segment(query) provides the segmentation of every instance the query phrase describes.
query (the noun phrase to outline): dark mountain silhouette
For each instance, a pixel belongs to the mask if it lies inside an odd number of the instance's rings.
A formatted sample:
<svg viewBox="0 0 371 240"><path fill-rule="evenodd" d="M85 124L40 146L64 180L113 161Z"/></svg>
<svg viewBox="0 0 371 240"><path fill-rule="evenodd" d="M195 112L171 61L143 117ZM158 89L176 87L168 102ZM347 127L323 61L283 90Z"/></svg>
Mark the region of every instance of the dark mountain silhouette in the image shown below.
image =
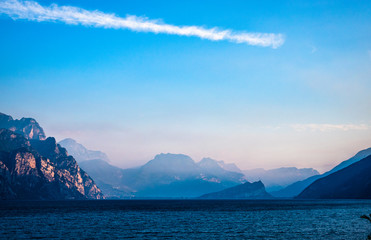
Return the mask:
<svg viewBox="0 0 371 240"><path fill-rule="evenodd" d="M198 198L205 199L268 199L273 198L271 195L266 192L264 185L261 181L257 181L259 182L254 182L252 183L248 182L216 192L205 194Z"/></svg>
<svg viewBox="0 0 371 240"><path fill-rule="evenodd" d="M90 149L85 148L82 144L78 143L73 139L69 138L67 138L57 143L59 144L63 147L67 149L68 153L73 156L79 163L83 161L99 159L109 162L109 159L106 154L100 151L88 150Z"/></svg>
<svg viewBox="0 0 371 240"><path fill-rule="evenodd" d="M351 158L347 160L342 162L331 170L321 175L319 175L313 176L302 181L299 181L292 184L281 190L274 192L270 192L273 196L278 197L288 198L289 197L294 197L301 193L303 190L315 181L331 174L345 168L346 167L370 155L371 155L371 148L369 148L359 152L354 156Z"/></svg>
<svg viewBox="0 0 371 240"><path fill-rule="evenodd" d="M5 199L50 200L75 199L102 199L103 195L92 179L78 165L73 157L68 155L66 150L56 143L55 139L50 137L44 140L39 140L44 138L44 133L35 135L39 126L35 120L30 121L26 120L22 122L21 128L14 129L14 124L9 124L11 130L4 128L0 129L0 198ZM24 125L27 121L30 125Z"/></svg>
<svg viewBox="0 0 371 240"><path fill-rule="evenodd" d="M307 187L303 192L299 194L297 198L302 199L371 199L371 156L369 156L344 168L317 180Z"/></svg>

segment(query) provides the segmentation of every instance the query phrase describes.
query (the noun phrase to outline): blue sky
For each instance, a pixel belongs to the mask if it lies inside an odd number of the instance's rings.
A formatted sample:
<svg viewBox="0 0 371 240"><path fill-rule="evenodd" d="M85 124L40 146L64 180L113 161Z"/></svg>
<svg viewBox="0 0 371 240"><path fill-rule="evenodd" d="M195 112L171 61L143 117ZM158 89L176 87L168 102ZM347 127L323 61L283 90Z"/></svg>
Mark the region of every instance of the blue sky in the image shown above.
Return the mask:
<svg viewBox="0 0 371 240"><path fill-rule="evenodd" d="M197 160L204 156L236 163L243 169L259 167L270 168L282 166L314 167L322 171L349 157L357 151L371 146L371 25L371 3L367 1L121 1L36 1L45 8L54 3L60 6L73 6L90 11L94 10L124 18L128 15L146 18L175 26L197 26L206 29L216 27L220 30L231 30L234 34L249 33L271 33L275 36L282 34L282 43L278 46L255 46L247 42L237 43L233 40L214 41L194 36L182 36L175 34L144 32L134 30L66 23L62 21L33 21L29 15L21 17L4 9L4 4L26 2L0 0L0 107L1 111L16 117L28 116L36 118L42 125L48 135L61 139L70 136L90 148L106 151L114 164L125 167L139 165L161 152L185 153Z"/></svg>

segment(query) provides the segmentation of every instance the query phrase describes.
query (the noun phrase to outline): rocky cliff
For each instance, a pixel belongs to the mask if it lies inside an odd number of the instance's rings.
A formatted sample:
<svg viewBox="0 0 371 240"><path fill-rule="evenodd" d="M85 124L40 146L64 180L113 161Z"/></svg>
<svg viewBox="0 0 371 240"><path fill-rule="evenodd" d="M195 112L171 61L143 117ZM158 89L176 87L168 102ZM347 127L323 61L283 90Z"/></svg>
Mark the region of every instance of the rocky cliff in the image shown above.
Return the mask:
<svg viewBox="0 0 371 240"><path fill-rule="evenodd" d="M44 140L44 133L37 123L32 121L23 121L23 123L29 122L29 125L19 125L14 129L15 125L11 122L13 118L8 119L10 129L0 129L0 199L23 199L46 200L77 199L102 199L103 195L100 189L96 186L94 182L78 165L73 157L68 155L66 150L56 143L55 139L50 137ZM4 113L1 117L4 119Z"/></svg>
<svg viewBox="0 0 371 240"><path fill-rule="evenodd" d="M8 129L22 135L26 138L28 139L39 140L44 140L46 137L44 131L36 121L35 119L31 118L23 118L14 120L11 116L1 113L0 114L0 129L3 128Z"/></svg>

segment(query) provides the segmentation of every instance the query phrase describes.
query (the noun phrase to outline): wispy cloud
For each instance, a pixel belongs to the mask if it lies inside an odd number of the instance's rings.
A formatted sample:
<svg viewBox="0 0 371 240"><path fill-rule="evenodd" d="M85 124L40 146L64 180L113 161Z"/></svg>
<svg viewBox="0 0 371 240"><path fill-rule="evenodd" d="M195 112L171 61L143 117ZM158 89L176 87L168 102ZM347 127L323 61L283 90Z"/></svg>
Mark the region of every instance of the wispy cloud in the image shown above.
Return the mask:
<svg viewBox="0 0 371 240"><path fill-rule="evenodd" d="M315 131L319 131L323 132L328 131L334 131L338 130L342 131L359 130L367 130L371 129L371 126L366 124L295 124L290 126L297 131L308 131L306 130Z"/></svg>
<svg viewBox="0 0 371 240"><path fill-rule="evenodd" d="M198 26L179 26L167 24L159 20L151 20L147 18L128 15L125 18L119 17L114 14L108 14L97 10L93 11L89 11L81 8L70 6L58 6L56 3L49 6L43 6L34 1L7 0L3 1L0 0L0 13L6 14L15 20L20 19L24 19L32 21L45 22L62 22L67 24L118 29L128 29L140 32L147 32L168 34L184 36L192 36L215 41L225 40L237 43L245 43L250 45L277 48L284 43L284 38L283 34L238 32L229 29L223 30L216 28L206 28Z"/></svg>

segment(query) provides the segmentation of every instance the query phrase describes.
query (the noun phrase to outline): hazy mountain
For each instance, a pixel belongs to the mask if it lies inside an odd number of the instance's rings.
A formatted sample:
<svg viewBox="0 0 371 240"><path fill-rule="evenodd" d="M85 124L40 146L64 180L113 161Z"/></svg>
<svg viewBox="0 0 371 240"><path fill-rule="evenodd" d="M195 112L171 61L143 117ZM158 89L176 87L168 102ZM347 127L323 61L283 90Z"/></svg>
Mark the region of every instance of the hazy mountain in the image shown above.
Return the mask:
<svg viewBox="0 0 371 240"><path fill-rule="evenodd" d="M242 171L238 168L236 164L232 163L226 163L223 161L219 161L213 160L216 161L219 166L225 170L233 172L237 172L242 173ZM209 158L204 158L207 159L211 159Z"/></svg>
<svg viewBox="0 0 371 240"><path fill-rule="evenodd" d="M46 138L45 134L43 130L36 121L35 119L31 118L23 118L19 120L14 120L11 116L1 113L0 114L0 129L4 128L12 131L22 135L23 136L27 139L30 139L43 140Z"/></svg>
<svg viewBox="0 0 371 240"><path fill-rule="evenodd" d="M196 197L209 192L218 191L244 182L243 174L239 173L226 171L220 167L212 168L205 166L201 162L197 164L188 156L180 154L158 154L155 158L139 168L133 169L126 169L124 172L123 183L130 188L136 191L135 195L138 197Z"/></svg>
<svg viewBox="0 0 371 240"><path fill-rule="evenodd" d="M80 167L86 171L94 180L97 185L102 191L104 195L108 198L130 198L134 197L133 190L129 188L125 185L122 182L124 171L123 169L116 167L100 159L96 159L94 160L90 160L84 161L79 163Z"/></svg>
<svg viewBox="0 0 371 240"><path fill-rule="evenodd" d="M301 193L301 192L311 184L318 179L322 178L340 170L343 169L348 166L370 155L371 155L371 148L369 148L359 152L354 156L351 158L347 160L342 162L331 170L321 175L319 175L313 176L302 181L299 181L292 184L281 190L275 192L271 192L272 195L276 197L294 197Z"/></svg>
<svg viewBox="0 0 371 240"><path fill-rule="evenodd" d="M57 143L59 144L63 147L67 149L68 153L71 155L79 162L90 160L99 159L110 162L106 154L100 151L88 150L90 149L85 148L82 144L78 143L73 139L69 138L67 138Z"/></svg>
<svg viewBox="0 0 371 240"><path fill-rule="evenodd" d="M304 199L371 199L371 155L346 167L315 181L302 192L297 198Z"/></svg>
<svg viewBox="0 0 371 240"><path fill-rule="evenodd" d="M216 192L205 194L200 197L200 198L205 199L268 199L273 198L271 195L266 192L264 185L261 181L257 181L259 182L250 183L248 182Z"/></svg>
<svg viewBox="0 0 371 240"><path fill-rule="evenodd" d="M55 138L48 138L45 140L28 140L22 135L6 129L0 129L0 195L1 199L43 199L48 200L71 199L102 199L103 195L92 179L79 167L72 156L68 156L66 150L55 143Z"/></svg>
<svg viewBox="0 0 371 240"><path fill-rule="evenodd" d="M81 163L82 168L88 172L95 180L97 184L108 197L128 198L135 197L164 198L169 198L196 197L209 192L218 191L228 187L234 186L245 182L243 174L236 172L227 171L220 166L217 161L210 159L204 159L197 164L188 156L181 154L160 154L142 166L136 168L124 169L120 169L100 160L96 160L86 161Z"/></svg>
<svg viewBox="0 0 371 240"><path fill-rule="evenodd" d="M222 161L217 161L210 158L204 158L199 162L197 164L202 170L204 174L212 175L217 177L223 180L232 180L237 182L244 178L244 174L240 172L238 168L235 164L226 164ZM228 169L236 169L237 167L237 171L226 170Z"/></svg>
<svg viewBox="0 0 371 240"><path fill-rule="evenodd" d="M279 190L295 182L303 180L307 178L315 175L319 175L318 171L312 168L305 168L299 169L295 167L284 167L280 168L267 170L261 168L248 170L243 170L247 180L253 182L261 180L264 184L268 192L275 191Z"/></svg>

